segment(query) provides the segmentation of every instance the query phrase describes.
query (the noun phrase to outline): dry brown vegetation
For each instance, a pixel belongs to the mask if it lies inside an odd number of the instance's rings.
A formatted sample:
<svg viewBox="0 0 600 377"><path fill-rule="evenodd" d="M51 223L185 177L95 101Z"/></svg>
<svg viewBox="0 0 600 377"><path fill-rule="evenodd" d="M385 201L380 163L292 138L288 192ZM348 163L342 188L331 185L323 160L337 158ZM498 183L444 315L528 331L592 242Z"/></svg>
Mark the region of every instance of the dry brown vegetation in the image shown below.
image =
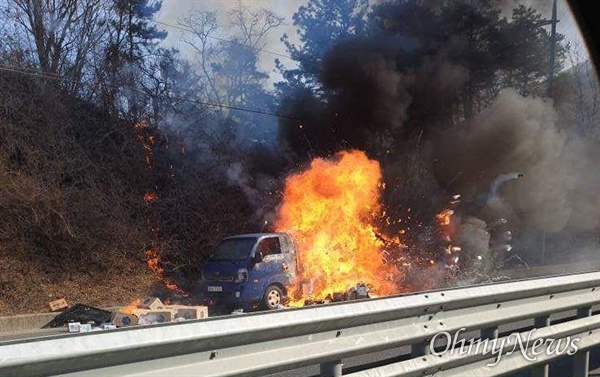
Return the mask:
<svg viewBox="0 0 600 377"><path fill-rule="evenodd" d="M104 306L122 304L149 293L165 293L164 288L147 267L144 252L152 244L156 244L161 258L160 266L181 285L193 287L202 257L222 236L249 228L255 219L243 193L227 183L223 169L229 159L229 150L215 147L220 153L211 164L196 164L194 148L184 154L177 148L169 148L168 138L149 127L140 129L105 113L66 94L52 83L3 72L0 76L0 315L44 311L51 297L66 296L70 303L80 302ZM155 143L151 165L146 163L143 140L149 133L162 142ZM147 191L155 191L160 199L147 204L143 199ZM177 144L174 136L170 143Z"/></svg>
<svg viewBox="0 0 600 377"><path fill-rule="evenodd" d="M101 302L109 286L126 284L131 286L148 287L142 252L149 235L144 223L145 202L141 199L149 178L144 168L141 149L132 128L65 94L50 83L40 83L18 75L2 74L0 78L0 219L0 314L44 309L50 295L68 295L70 301L85 297L87 302ZM128 299L131 292L113 297L113 303ZM77 285L78 289L68 289L69 284Z"/></svg>

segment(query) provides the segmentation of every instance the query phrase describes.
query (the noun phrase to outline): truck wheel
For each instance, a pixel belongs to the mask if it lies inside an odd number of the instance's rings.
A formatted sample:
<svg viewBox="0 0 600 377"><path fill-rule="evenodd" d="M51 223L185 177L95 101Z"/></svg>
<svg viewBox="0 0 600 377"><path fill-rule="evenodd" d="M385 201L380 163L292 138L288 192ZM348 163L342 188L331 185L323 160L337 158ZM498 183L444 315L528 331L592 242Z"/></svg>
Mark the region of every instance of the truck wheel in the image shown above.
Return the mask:
<svg viewBox="0 0 600 377"><path fill-rule="evenodd" d="M270 310L275 309L282 303L283 299L283 293L280 287L274 285L270 285L266 290L263 297L263 307Z"/></svg>

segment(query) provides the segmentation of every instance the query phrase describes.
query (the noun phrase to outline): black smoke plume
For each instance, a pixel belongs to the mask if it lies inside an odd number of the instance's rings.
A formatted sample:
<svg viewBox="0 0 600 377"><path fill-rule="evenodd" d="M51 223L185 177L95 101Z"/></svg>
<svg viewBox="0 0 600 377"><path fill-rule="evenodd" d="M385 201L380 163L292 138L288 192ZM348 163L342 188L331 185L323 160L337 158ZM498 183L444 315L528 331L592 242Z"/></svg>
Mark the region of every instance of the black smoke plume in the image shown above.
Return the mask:
<svg viewBox="0 0 600 377"><path fill-rule="evenodd" d="M507 86L502 91L492 88L493 78L503 72L499 67L490 67L490 83L481 78L485 70L476 65L482 55L476 51L470 52L470 41L461 33L438 35L435 25L421 35L393 34L385 26L371 31L372 35L341 42L331 49L322 62L319 90L301 90L283 101L283 111L300 115L303 121L283 121L280 125L281 139L301 162L316 156L327 156L341 149L352 148L362 149L382 164L387 187L384 194L388 213L406 219L409 210L413 228L426 227L454 194L463 196L455 217L457 234L455 241L462 249L464 259L488 272L515 256L519 259L539 261L540 243L516 250L511 245L514 237L518 245L533 234L543 234L544 250L546 239L598 231L600 216L600 173L597 141L585 140L560 123L553 101L543 97L542 93L525 96ZM494 13L486 9L481 20ZM589 247L598 249L597 237ZM418 247L418 237L411 241Z"/></svg>

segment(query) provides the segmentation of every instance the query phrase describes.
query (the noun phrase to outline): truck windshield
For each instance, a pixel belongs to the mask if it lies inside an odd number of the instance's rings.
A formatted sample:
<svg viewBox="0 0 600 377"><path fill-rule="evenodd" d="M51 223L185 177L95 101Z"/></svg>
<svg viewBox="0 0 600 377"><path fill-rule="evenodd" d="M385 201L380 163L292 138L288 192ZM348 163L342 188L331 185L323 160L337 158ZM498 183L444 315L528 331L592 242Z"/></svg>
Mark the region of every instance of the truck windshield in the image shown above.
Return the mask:
<svg viewBox="0 0 600 377"><path fill-rule="evenodd" d="M221 242L217 247L214 253L209 259L211 261L238 260L245 260L252 248L256 241L256 238L235 238L231 239L227 239Z"/></svg>

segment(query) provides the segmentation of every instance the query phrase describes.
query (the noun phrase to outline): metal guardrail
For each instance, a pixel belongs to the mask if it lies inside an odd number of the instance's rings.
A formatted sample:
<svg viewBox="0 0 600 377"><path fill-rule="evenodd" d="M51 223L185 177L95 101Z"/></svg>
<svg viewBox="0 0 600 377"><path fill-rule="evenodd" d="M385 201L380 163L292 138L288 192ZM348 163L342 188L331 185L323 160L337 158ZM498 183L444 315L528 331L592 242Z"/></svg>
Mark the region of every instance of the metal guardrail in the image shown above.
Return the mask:
<svg viewBox="0 0 600 377"><path fill-rule="evenodd" d="M497 277L507 277L511 279L524 279L538 277L544 277L558 275L583 273L600 271L600 259L595 260L589 260L584 262L539 266L534 266L530 268L526 268L504 269L497 272Z"/></svg>
<svg viewBox="0 0 600 377"><path fill-rule="evenodd" d="M498 355L486 354L481 350L465 353L430 354L430 342L435 335L443 332L454 334L464 329L468 331L479 330L483 339L498 338L498 326L534 318L537 330L529 340L566 339L579 338L578 352L575 356L573 376L587 377L590 348L600 345L600 315L592 315L592 306L600 304L600 272L581 274L510 282L327 305L312 308L292 309L141 327L134 327L95 333L68 335L0 343L0 375L4 377L17 376L21 377L54 375L91 376L260 376L313 365L321 365L321 374L325 377L342 375L342 359L408 345L412 346L412 359L352 374L352 376L420 376L424 375L449 376L497 376L533 367L535 376L548 375L548 362L565 355L542 353L533 361L527 361L520 352L505 355L497 365L490 367ZM577 318L550 325L549 315L577 309Z"/></svg>

